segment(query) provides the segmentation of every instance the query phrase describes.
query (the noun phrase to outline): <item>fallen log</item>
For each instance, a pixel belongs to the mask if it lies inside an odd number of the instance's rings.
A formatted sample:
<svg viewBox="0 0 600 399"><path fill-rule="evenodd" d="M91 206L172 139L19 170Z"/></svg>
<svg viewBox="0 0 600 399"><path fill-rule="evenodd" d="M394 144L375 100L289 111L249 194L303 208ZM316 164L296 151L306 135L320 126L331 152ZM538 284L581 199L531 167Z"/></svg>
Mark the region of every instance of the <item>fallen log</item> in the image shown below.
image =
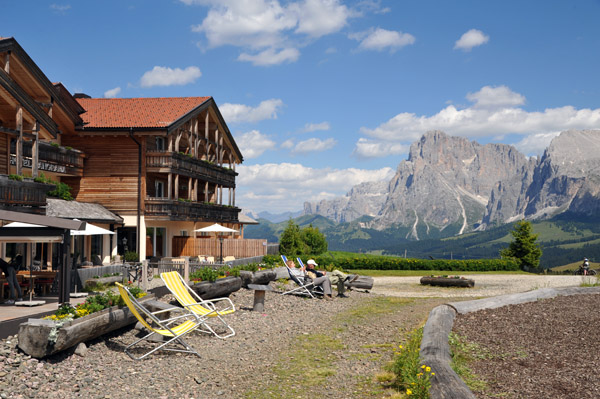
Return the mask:
<svg viewBox="0 0 600 399"><path fill-rule="evenodd" d="M474 286L474 280L470 279L460 278L438 277L425 276L420 279L420 283L424 285L440 286L445 287L463 287L470 288Z"/></svg>
<svg viewBox="0 0 600 399"><path fill-rule="evenodd" d="M137 320L127 307L114 307L109 308L66 323L61 326L54 321L41 319L31 319L20 325L18 336L18 347L31 357L42 358L54 354L72 347L133 323ZM150 294L139 300L142 303L155 298Z"/></svg>
<svg viewBox="0 0 600 399"><path fill-rule="evenodd" d="M227 297L232 293L239 290L242 286L242 281L240 277L235 277L232 276L219 279L213 282L204 281L194 284L190 287L203 299L210 299L223 297Z"/></svg>
<svg viewBox="0 0 600 399"><path fill-rule="evenodd" d="M273 270L260 270L255 272L247 271L240 271L240 277L242 281L242 286L247 288L249 284L264 285L268 285L269 282L276 280L277 276L277 272Z"/></svg>

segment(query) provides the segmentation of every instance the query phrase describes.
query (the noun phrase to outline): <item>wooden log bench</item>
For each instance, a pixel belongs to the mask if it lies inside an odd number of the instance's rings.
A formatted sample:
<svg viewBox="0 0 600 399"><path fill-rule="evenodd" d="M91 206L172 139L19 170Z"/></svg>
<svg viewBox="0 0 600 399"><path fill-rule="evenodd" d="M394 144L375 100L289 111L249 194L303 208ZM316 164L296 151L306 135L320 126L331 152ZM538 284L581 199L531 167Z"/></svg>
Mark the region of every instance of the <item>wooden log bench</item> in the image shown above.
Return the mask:
<svg viewBox="0 0 600 399"><path fill-rule="evenodd" d="M440 277L425 276L420 279L420 284L425 285L439 286L446 287L457 287L470 288L474 287L475 282L471 279L462 278Z"/></svg>
<svg viewBox="0 0 600 399"><path fill-rule="evenodd" d="M264 312L264 304L266 293L266 291L274 291L273 288L268 285L249 284L247 289L254 290L254 294L253 311L260 312Z"/></svg>

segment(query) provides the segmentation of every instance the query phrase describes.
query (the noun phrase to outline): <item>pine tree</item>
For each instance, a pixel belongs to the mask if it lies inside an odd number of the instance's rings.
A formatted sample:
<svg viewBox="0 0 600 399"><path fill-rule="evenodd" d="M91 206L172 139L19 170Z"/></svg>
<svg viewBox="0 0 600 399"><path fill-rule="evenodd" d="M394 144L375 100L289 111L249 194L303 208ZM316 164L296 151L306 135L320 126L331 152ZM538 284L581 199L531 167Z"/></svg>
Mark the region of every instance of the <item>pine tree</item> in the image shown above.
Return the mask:
<svg viewBox="0 0 600 399"><path fill-rule="evenodd" d="M301 234L303 242L305 243L307 252L306 255L318 255L326 252L328 248L328 244L324 234L319 231L318 227L313 227L311 223L310 226L302 229Z"/></svg>
<svg viewBox="0 0 600 399"><path fill-rule="evenodd" d="M290 218L286 227L282 233L279 240L279 249L280 253L289 256L296 256L304 254L306 251L306 246L302 238L300 227Z"/></svg>
<svg viewBox="0 0 600 399"><path fill-rule="evenodd" d="M530 221L520 221L515 224L514 229L511 233L514 239L507 248L505 248L500 251L500 255L504 258L513 258L517 260L522 269L526 267L531 268L535 268L539 267L539 261L542 254L542 250L536 242L538 235L532 233L532 226Z"/></svg>

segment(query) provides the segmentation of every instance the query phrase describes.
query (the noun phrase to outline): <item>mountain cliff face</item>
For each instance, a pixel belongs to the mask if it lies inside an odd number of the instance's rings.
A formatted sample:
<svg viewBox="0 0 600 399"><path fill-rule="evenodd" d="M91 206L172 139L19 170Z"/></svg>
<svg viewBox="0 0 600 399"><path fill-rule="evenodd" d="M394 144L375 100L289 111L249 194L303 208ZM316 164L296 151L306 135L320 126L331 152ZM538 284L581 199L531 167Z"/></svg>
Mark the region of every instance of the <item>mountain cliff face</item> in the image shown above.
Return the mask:
<svg viewBox="0 0 600 399"><path fill-rule="evenodd" d="M387 187L388 183L383 180L378 182L366 182L353 187L344 197L337 198L329 201L325 200L316 203L304 202L304 214L316 214L324 216L337 222L350 222L365 215L372 216L376 216L379 212L387 196Z"/></svg>
<svg viewBox="0 0 600 399"><path fill-rule="evenodd" d="M600 131L596 130L575 131L575 130L563 132L554 138L531 174L524 175L519 188L520 193L506 191L510 190L496 188L488 205L487 212L484 218L484 224L505 223L517 219L534 219L550 217L567 211L575 214L586 215L596 215L600 209ZM502 201L510 206L503 206ZM498 208L505 208L499 213ZM515 185L512 191L516 191Z"/></svg>
<svg viewBox="0 0 600 399"><path fill-rule="evenodd" d="M426 134L417 142L411 146L408 159L400 163L395 176L390 180L388 197L376 221L377 228L385 228L395 224L413 227L410 234L414 238L431 235L451 227L452 234L461 234L472 230L481 222L493 187L499 182L509 182L518 178L518 173L529 166L529 161L512 146L497 144L481 145L463 138L449 136L442 132L434 131Z"/></svg>
<svg viewBox="0 0 600 399"><path fill-rule="evenodd" d="M460 137L451 137L440 131L431 131L411 146L408 159L400 163L394 177L388 182L365 183L355 187L344 197L315 204L305 203L305 213L319 214L339 222L348 222L365 215L373 216L367 227L381 230L395 226L405 227L409 231L406 237L415 239L454 235L526 218L531 219L550 217L566 211L587 215L599 214L600 208L600 131L566 131L554 139L540 160L527 158L512 146L501 144L479 144Z"/></svg>

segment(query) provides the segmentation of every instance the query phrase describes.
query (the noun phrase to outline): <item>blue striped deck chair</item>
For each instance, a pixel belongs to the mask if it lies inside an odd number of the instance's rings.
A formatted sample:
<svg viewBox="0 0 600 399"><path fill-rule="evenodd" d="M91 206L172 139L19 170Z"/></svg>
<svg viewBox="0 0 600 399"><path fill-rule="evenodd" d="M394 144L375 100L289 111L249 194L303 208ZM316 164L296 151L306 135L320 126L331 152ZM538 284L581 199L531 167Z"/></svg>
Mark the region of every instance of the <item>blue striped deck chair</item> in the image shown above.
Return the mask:
<svg viewBox="0 0 600 399"><path fill-rule="evenodd" d="M289 275L289 279L293 281L297 286L297 287L291 290L282 293L282 295L291 294L306 296L313 298L315 298L315 293L314 291L315 287L313 282L305 276L304 271L300 269L293 270L287 265L288 260L285 255L281 255L281 257L287 270Z"/></svg>

